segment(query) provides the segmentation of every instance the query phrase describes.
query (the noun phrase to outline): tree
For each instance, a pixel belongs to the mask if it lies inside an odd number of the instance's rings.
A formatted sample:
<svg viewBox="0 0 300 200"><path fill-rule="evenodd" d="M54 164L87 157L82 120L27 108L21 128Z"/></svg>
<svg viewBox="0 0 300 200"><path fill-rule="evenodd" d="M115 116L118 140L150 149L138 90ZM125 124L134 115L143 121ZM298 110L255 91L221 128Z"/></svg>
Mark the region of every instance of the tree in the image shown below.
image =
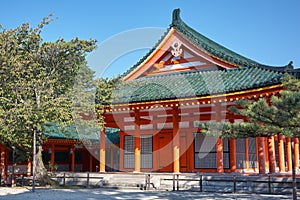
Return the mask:
<svg viewBox="0 0 300 200"><path fill-rule="evenodd" d="M45 168L42 161L42 143L45 138L43 133L48 122L64 125L72 122L72 101L71 96L74 83L77 73L84 68L87 69L85 57L87 53L95 49L96 40L81 40L77 38L67 41L63 39L59 39L54 42L44 42L41 36L43 27L48 24L53 20L51 16L47 16L36 28L31 28L29 24L25 23L14 29L1 29L0 36L0 137L1 141L8 146L22 148L30 155L32 147L33 133L37 133L37 153L36 166L37 178L42 185L48 183Z"/></svg>
<svg viewBox="0 0 300 200"><path fill-rule="evenodd" d="M284 90L281 91L279 96L272 96L269 102L266 98L261 98L257 101L243 100L236 101L236 106L232 106L229 110L235 114L242 116L249 120L246 122L233 123L227 122L222 122L218 123L214 122L206 123L198 123L198 126L203 129L202 132L209 134L215 134L221 137L233 138L244 137L249 137L268 136L280 134L289 137L300 137L300 83L298 80L288 75L285 75L282 80ZM209 127L212 125L216 125L223 128L217 130L220 130L216 132L209 131Z"/></svg>
<svg viewBox="0 0 300 200"><path fill-rule="evenodd" d="M233 113L246 117L249 122L231 123L227 122L219 123L212 122L207 124L197 123L204 133L209 134L214 134L220 137L238 138L249 137L255 137L262 136L262 137L281 134L287 137L300 137L300 81L286 74L282 79L283 89L278 96L272 96L269 102L266 98L262 98L257 101L249 101L241 100L236 102L238 105L230 108ZM296 197L296 184L294 164L293 165L293 196ZM209 128L215 126L222 127L216 131Z"/></svg>
<svg viewBox="0 0 300 200"><path fill-rule="evenodd" d="M115 97L116 99L117 97L117 93L113 91L117 91L119 87L122 82L122 76L118 76L114 78L100 78L97 80L96 87L96 94L95 99L96 105L95 103L97 117L98 123L102 128L104 127L105 123L104 113L106 108L110 108L111 105Z"/></svg>

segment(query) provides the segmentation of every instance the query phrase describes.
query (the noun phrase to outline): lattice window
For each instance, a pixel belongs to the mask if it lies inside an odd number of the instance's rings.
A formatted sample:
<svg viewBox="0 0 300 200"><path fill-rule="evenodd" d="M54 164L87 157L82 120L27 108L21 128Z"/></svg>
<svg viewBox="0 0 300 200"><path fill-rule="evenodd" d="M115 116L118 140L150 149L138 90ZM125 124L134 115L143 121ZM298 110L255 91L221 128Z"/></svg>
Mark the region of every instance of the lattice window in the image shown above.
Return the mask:
<svg viewBox="0 0 300 200"><path fill-rule="evenodd" d="M124 168L134 168L134 137L132 136L124 136Z"/></svg>
<svg viewBox="0 0 300 200"><path fill-rule="evenodd" d="M249 164L249 168L256 168L257 166L257 162L256 147L256 138L250 138L249 136L248 141L248 148Z"/></svg>
<svg viewBox="0 0 300 200"><path fill-rule="evenodd" d="M246 146L245 139L236 139L236 164L237 168L242 169L246 168Z"/></svg>
<svg viewBox="0 0 300 200"><path fill-rule="evenodd" d="M230 157L229 152L229 140L226 138L224 138L223 141L223 167L225 168L229 168Z"/></svg>
<svg viewBox="0 0 300 200"><path fill-rule="evenodd" d="M141 144L141 168L152 168L153 162L153 140L151 135L142 135L140 140Z"/></svg>
<svg viewBox="0 0 300 200"><path fill-rule="evenodd" d="M212 136L207 136L203 134L199 133L196 133L195 136L194 140L195 164L195 168L216 168L216 138Z"/></svg>

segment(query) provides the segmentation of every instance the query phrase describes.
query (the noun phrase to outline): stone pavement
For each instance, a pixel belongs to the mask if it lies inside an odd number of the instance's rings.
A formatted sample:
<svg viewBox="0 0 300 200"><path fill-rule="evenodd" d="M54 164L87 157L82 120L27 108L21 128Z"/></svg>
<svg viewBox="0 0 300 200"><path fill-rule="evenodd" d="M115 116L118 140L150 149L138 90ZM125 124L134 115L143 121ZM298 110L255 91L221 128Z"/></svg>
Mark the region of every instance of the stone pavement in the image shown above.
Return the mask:
<svg viewBox="0 0 300 200"><path fill-rule="evenodd" d="M35 193L32 193L31 188L12 188L2 187L0 190L0 199L3 200L66 200L116 200L120 199L135 200L148 200L152 199L167 200L179 200L183 199L187 200L192 199L207 199L205 200L216 199L224 200L237 199L241 200L244 199L249 199L253 200L257 199L261 200L278 199L292 199L291 194L281 195L252 194L213 193L201 192L175 191L149 191L129 190L97 188L98 189L59 189L41 188L37 188ZM298 194L298 198L300 197Z"/></svg>

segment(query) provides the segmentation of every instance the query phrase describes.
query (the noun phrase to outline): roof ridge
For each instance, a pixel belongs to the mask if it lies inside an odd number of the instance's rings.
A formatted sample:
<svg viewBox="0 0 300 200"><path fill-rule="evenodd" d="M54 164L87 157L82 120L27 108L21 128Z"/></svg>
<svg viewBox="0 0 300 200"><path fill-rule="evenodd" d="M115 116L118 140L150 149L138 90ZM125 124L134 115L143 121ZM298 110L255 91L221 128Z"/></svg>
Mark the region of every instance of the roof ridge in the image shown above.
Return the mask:
<svg viewBox="0 0 300 200"><path fill-rule="evenodd" d="M170 27L173 27L181 33L198 44L202 49L206 51L206 53L210 54L215 57L220 57L229 62L235 65L242 67L251 65L252 66L256 66L263 65L253 60L239 54L214 41L207 37L203 35L194 29L189 26L181 19L180 14L180 9L178 8L173 11L173 19L171 24ZM236 59L232 56L236 56L239 58L237 59ZM229 53L229 55L227 54L225 53ZM246 63L242 63L245 62L246 60Z"/></svg>
<svg viewBox="0 0 300 200"><path fill-rule="evenodd" d="M248 58L237 53L208 38L200 33L189 26L181 19L180 12L180 8L178 8L173 10L172 17L172 22L169 27L166 31L156 43L152 49L135 64L131 67L121 76L124 77L131 73L132 71L145 61L163 40L167 35L169 31L173 28L177 30L182 36L193 43L208 54L218 59L229 63L242 68L245 67L258 67L271 70L278 71L290 71L294 72L295 70L289 68L291 65L282 66L278 67L265 65Z"/></svg>

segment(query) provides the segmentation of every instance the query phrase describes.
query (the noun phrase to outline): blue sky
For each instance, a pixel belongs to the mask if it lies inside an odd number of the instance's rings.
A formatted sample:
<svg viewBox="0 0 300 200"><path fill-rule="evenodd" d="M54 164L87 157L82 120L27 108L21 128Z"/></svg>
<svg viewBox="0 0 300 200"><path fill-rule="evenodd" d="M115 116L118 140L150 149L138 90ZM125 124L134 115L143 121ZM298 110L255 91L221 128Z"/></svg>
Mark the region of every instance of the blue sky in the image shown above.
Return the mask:
<svg viewBox="0 0 300 200"><path fill-rule="evenodd" d="M173 9L180 8L182 19L190 26L202 34L232 50L256 61L264 64L278 66L286 65L292 60L296 68L300 67L300 0L288 1L254 0L250 1L232 0L206 0L154 0L148 1L126 0L87 0L83 1L59 0L33 0L23 1L22 0L1 1L0 14L0 24L6 28L13 28L24 22L28 22L33 26L37 25L48 14L52 13L58 18L44 29L43 36L46 41L53 41L59 38L70 39L76 37L83 39L97 39L99 45L115 35L125 31L139 28L152 27L167 29L170 23ZM140 59L148 50L144 49L123 55L112 63L104 74L98 72L97 66L90 66L96 71L98 76L112 76L124 72ZM160 38L153 37L153 45Z"/></svg>

